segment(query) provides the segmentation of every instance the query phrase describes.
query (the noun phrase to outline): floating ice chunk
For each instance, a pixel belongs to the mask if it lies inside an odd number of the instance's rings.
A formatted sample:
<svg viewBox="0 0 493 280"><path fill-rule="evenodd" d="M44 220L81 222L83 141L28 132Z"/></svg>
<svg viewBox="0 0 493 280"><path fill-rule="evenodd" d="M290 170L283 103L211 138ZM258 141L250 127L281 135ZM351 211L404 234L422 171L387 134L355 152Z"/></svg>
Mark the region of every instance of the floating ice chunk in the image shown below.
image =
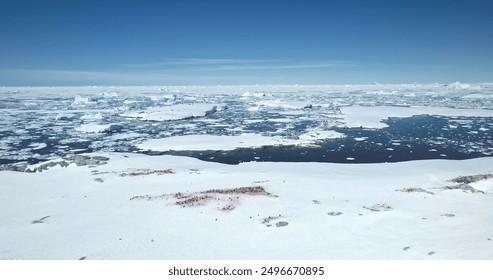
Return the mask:
<svg viewBox="0 0 493 280"><path fill-rule="evenodd" d="M272 118L274 119L270 119L268 120L274 122L279 123L289 123L293 122L293 119L289 118Z"/></svg>
<svg viewBox="0 0 493 280"><path fill-rule="evenodd" d="M73 106L74 105L84 105L90 103L90 98L88 97L83 97L79 95L76 95L74 98Z"/></svg>
<svg viewBox="0 0 493 280"><path fill-rule="evenodd" d="M461 83L457 81L456 82L449 84L448 85L449 88L458 89L466 89L470 87L470 85L468 84Z"/></svg>
<svg viewBox="0 0 493 280"><path fill-rule="evenodd" d="M94 114L87 114L82 116L81 119L82 120L101 120L103 117L101 113L98 113Z"/></svg>
<svg viewBox="0 0 493 280"><path fill-rule="evenodd" d="M247 110L247 111L254 112L260 111L260 106L255 106L253 107L249 107Z"/></svg>
<svg viewBox="0 0 493 280"><path fill-rule="evenodd" d="M293 101L292 102L276 100L269 100L267 101L259 102L258 105L273 108L295 109L309 109L309 108L313 107L313 105L309 103L305 102Z"/></svg>
<svg viewBox="0 0 493 280"><path fill-rule="evenodd" d="M64 113L59 113L61 114L57 114L57 117L56 115L55 120L70 120L74 118L75 116L74 114Z"/></svg>
<svg viewBox="0 0 493 280"><path fill-rule="evenodd" d="M493 94L487 94L473 93L475 94L471 94L463 96L461 97L464 99L493 99Z"/></svg>
<svg viewBox="0 0 493 280"><path fill-rule="evenodd" d="M447 85L448 87L449 88L457 90L462 90L466 89L473 90L481 90L481 86L479 85L472 85L465 83L461 83L457 81L457 82L452 83Z"/></svg>
<svg viewBox="0 0 493 280"><path fill-rule="evenodd" d="M364 141L368 139L368 137L357 137L353 139L356 141Z"/></svg>
<svg viewBox="0 0 493 280"><path fill-rule="evenodd" d="M394 95L398 93L398 91L391 91L381 90L377 90L375 91L367 91L366 94L371 95Z"/></svg>
<svg viewBox="0 0 493 280"><path fill-rule="evenodd" d="M32 143L28 146L32 147L32 150L39 150L44 148L48 146L47 145L46 143Z"/></svg>
<svg viewBox="0 0 493 280"><path fill-rule="evenodd" d="M329 130L313 130L305 133L299 136L299 140L303 141L304 142L317 142L321 140L331 139L342 138L346 135L343 134L335 131Z"/></svg>
<svg viewBox="0 0 493 280"><path fill-rule="evenodd" d="M76 131L78 131L86 133L100 133L105 131L109 129L113 125L111 124L106 124L102 125L96 124L83 124L80 126L75 128Z"/></svg>
<svg viewBox="0 0 493 280"><path fill-rule="evenodd" d="M265 93L259 92L254 92L252 93L248 91L247 91L242 94L242 97L264 97L265 95Z"/></svg>
<svg viewBox="0 0 493 280"><path fill-rule="evenodd" d="M24 106L29 107L36 107L40 105L36 102L32 101L28 102L24 102Z"/></svg>
<svg viewBox="0 0 493 280"><path fill-rule="evenodd" d="M117 92L111 91L112 92L105 91L107 92L103 92L102 95L103 97L107 97L112 98L118 97L118 96Z"/></svg>
<svg viewBox="0 0 493 280"><path fill-rule="evenodd" d="M130 132L128 133L122 133L114 134L108 137L107 139L113 141L124 140L135 139L142 136L141 134L134 132Z"/></svg>
<svg viewBox="0 0 493 280"><path fill-rule="evenodd" d="M174 100L176 99L176 95L174 94L165 94L161 96L163 97L161 98L169 100Z"/></svg>

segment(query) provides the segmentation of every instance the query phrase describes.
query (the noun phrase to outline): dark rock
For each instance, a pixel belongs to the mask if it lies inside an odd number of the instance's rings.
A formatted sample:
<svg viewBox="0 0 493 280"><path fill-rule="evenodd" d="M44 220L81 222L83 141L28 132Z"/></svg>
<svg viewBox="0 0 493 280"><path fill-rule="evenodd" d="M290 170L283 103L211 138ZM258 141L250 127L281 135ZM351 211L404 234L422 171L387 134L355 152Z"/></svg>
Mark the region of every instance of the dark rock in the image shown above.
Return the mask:
<svg viewBox="0 0 493 280"><path fill-rule="evenodd" d="M108 157L98 156L93 156L92 159L98 161L108 161L109 159Z"/></svg>
<svg viewBox="0 0 493 280"><path fill-rule="evenodd" d="M397 189L396 191L411 193L414 192L421 192L433 195L436 194L430 191L425 190L421 188L416 188L412 187L410 188Z"/></svg>
<svg viewBox="0 0 493 280"><path fill-rule="evenodd" d="M443 214L440 216L449 217L455 217L455 215L453 214Z"/></svg>
<svg viewBox="0 0 493 280"><path fill-rule="evenodd" d="M51 216L46 216L42 218L37 220L34 220L30 223L35 224L40 223L44 223L44 220L50 217Z"/></svg>
<svg viewBox="0 0 493 280"><path fill-rule="evenodd" d="M280 221L275 224L277 228L278 227L283 227L288 225L288 222L282 221Z"/></svg>
<svg viewBox="0 0 493 280"><path fill-rule="evenodd" d="M463 192L480 193L484 194L484 192L480 190L474 188L468 184L466 183L461 183L461 184L453 186L447 186L440 188L443 190L462 190Z"/></svg>
<svg viewBox="0 0 493 280"><path fill-rule="evenodd" d="M363 208L367 209L371 211L377 212L384 211L389 211L393 209L391 206L384 204L375 204L371 206L364 206Z"/></svg>
<svg viewBox="0 0 493 280"><path fill-rule="evenodd" d="M460 176L455 178L451 180L450 181L458 183L463 183L467 184L483 180L487 180L488 179L493 178L493 174L481 174L477 175L465 176Z"/></svg>

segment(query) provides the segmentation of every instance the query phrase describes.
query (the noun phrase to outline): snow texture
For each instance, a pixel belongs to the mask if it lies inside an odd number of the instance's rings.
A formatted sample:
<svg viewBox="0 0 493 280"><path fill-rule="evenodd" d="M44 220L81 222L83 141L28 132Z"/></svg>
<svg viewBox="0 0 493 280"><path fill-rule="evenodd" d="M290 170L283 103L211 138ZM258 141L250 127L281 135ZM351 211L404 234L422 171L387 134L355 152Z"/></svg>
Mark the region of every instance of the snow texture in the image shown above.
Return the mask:
<svg viewBox="0 0 493 280"><path fill-rule="evenodd" d="M491 241L493 229L492 218L493 181L489 176L469 184L485 193L444 187L461 185L450 181L457 177L492 173L493 158L484 158L462 161L431 160L385 164L273 163L254 162L235 165L209 163L186 157L114 153L93 155L56 161L70 163L64 167L57 165L34 173L0 171L0 205L1 210L0 259L78 259L84 255L87 259L492 259Z"/></svg>

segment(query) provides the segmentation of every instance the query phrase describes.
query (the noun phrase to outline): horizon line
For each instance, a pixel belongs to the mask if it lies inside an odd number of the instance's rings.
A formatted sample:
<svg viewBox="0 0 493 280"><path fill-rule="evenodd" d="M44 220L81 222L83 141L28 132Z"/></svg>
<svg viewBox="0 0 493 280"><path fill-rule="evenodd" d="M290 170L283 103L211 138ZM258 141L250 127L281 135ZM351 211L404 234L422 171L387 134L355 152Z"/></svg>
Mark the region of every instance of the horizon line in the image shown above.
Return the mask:
<svg viewBox="0 0 493 280"><path fill-rule="evenodd" d="M94 87L92 88L101 87L223 87L221 86L230 87L253 86L380 86L384 85L389 86L407 85L411 86L413 85L417 86L422 85L446 85L461 84L478 85L483 84L488 85L493 84L493 81L474 82L460 81L453 82L428 82L424 83L414 82L407 82L385 83L376 82L364 83L338 83L316 84L308 84L300 83L286 84L278 83L280 84L269 83L247 84L184 84L162 85L157 84L129 85L94 85L96 84L88 85L0 85L1 88L28 87L32 88L41 87L49 87L53 88L58 87Z"/></svg>

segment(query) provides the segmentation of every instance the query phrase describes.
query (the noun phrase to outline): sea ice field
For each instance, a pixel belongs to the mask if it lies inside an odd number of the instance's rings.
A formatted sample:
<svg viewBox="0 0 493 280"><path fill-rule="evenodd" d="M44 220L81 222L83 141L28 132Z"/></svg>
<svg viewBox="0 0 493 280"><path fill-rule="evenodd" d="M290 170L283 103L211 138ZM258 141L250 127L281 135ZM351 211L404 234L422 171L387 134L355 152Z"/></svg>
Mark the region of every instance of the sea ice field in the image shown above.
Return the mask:
<svg viewBox="0 0 493 280"><path fill-rule="evenodd" d="M469 84L456 82L451 84L335 85L306 86L295 85L128 87L0 87L0 259L493 259L493 83Z"/></svg>
<svg viewBox="0 0 493 280"><path fill-rule="evenodd" d="M251 161L358 162L390 162L420 159L446 158L457 159L473 158L493 155L492 109L493 105L493 84L467 85L457 83L449 85L381 85L355 86L249 86L183 87L102 87L56 88L0 88L0 164L23 162L34 163L57 157L90 152L138 152L152 154L171 154L192 156L203 160L234 164Z"/></svg>

